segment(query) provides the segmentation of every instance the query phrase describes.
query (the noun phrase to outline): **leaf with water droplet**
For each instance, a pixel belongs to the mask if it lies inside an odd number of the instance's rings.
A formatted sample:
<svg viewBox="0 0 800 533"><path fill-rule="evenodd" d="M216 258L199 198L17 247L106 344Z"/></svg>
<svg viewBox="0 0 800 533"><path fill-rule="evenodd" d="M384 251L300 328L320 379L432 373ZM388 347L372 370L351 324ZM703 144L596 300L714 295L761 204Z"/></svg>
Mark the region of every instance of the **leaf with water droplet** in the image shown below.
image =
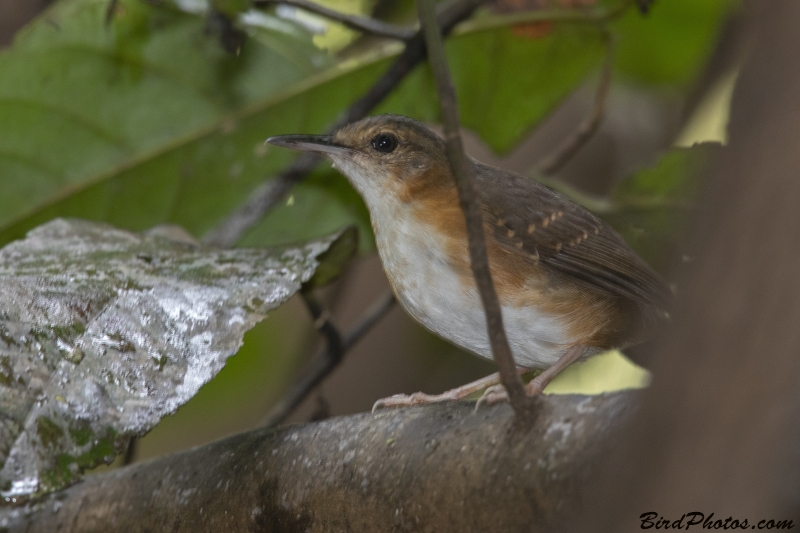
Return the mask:
<svg viewBox="0 0 800 533"><path fill-rule="evenodd" d="M26 238L0 249L0 480L5 497L9 498L53 491L77 480L82 470L110 460L125 448L131 437L144 434L193 396L241 346L244 333L312 279L326 256L334 256L333 265L323 269L329 279L354 250L352 231L348 229L326 238L289 248L220 250L204 247L157 232L135 234L100 223L58 219L31 231Z"/></svg>

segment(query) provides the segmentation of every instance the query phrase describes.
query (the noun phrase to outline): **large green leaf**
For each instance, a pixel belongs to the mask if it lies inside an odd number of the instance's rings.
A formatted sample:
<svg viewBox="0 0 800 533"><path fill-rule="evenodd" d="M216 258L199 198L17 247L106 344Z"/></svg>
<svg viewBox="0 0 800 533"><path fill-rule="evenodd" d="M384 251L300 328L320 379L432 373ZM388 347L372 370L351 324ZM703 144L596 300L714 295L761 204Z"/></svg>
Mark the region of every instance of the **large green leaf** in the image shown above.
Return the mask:
<svg viewBox="0 0 800 533"><path fill-rule="evenodd" d="M696 76L707 60L721 31L725 16L741 3L737 0L656 0L645 16L634 9L628 9L624 16L612 25L618 43L615 64L617 71L629 79L650 84L687 86Z"/></svg>
<svg viewBox="0 0 800 533"><path fill-rule="evenodd" d="M602 59L605 50L604 35L594 26L578 24L561 24L554 27L552 32L542 38L528 38L514 35L508 30L482 30L447 42L448 57L458 95L462 124L479 134L490 147L499 152L504 152L514 147L515 143L569 94ZM434 97L435 87L431 70L427 65L417 71L404 82L399 91L390 97L380 109L440 123L438 103Z"/></svg>
<svg viewBox="0 0 800 533"><path fill-rule="evenodd" d="M6 73L17 70L31 88L26 90L21 82L0 82L0 92L29 95L38 118L7 109L0 119L0 179L4 190L17 191L0 198L0 243L22 236L29 228L57 216L82 216L137 230L167 221L177 223L198 235L210 229L221 217L246 198L256 185L285 166L294 155L285 150L269 149L262 144L267 135L322 131L346 106L366 91L398 52L399 46L387 46L280 89L286 81L305 75L289 61L280 69L271 65L286 58L255 44L235 61L201 38L198 21L125 1L131 12L119 18L111 34L102 29L101 0L72 0L62 12L61 33L48 28L47 20L39 21L15 47L0 58L0 78L7 79ZM484 28L454 37L448 46L466 125L481 134L497 149L507 149L569 93L603 55L602 31L590 25L565 24L545 39L533 40L517 37L505 28ZM292 204L272 214L249 238L249 243L260 245L318 235L354 220L369 234L363 206L344 180L338 177L313 181L295 190ZM421 66L380 110L405 113L423 120L435 120L438 112L429 73ZM60 34L67 31L98 34L90 54L59 55ZM72 120L59 122L41 101L48 102L48 86ZM141 123L147 133L134 141L128 138ZM258 79L274 89L257 94ZM31 40L39 43L39 55L28 51ZM94 76L77 75L81 69L89 71L100 69ZM52 149L63 155L50 157L43 153ZM174 90L156 90L174 81ZM293 218L302 207L309 216ZM97 56L103 58L101 69L94 63ZM27 56L39 58L40 63L26 61ZM555 68L564 74L545 74ZM119 49L132 51L115 57ZM154 62L159 68L144 68Z"/></svg>
<svg viewBox="0 0 800 533"><path fill-rule="evenodd" d="M336 276L341 265L353 255L355 238L350 230L293 248L220 250L204 248L184 238L176 240L155 232L140 236L99 223L63 219L52 221L0 250L0 482L7 498L56 489L78 478L81 470L111 459L126 446L131 437L146 433L163 417L174 412L216 374L241 345L244 333L299 290L302 283L324 283Z"/></svg>
<svg viewBox="0 0 800 533"><path fill-rule="evenodd" d="M224 52L213 36L206 36L204 19L171 10L154 8L138 0L124 0L110 28L103 25L107 0L69 0L60 3L19 34L12 48L0 54L0 189L0 224L4 225L89 184L101 182L143 162L190 137L221 125L227 116L330 64L330 60L311 44L311 36L298 31L271 31L271 47L251 39L237 57Z"/></svg>

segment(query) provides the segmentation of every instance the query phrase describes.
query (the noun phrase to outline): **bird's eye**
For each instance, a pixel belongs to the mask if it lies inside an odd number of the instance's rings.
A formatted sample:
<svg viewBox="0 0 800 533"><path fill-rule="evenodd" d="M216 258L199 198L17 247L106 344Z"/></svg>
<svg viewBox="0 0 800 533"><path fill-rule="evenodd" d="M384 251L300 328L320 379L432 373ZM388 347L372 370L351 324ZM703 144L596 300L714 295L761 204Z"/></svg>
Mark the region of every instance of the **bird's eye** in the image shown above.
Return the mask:
<svg viewBox="0 0 800 533"><path fill-rule="evenodd" d="M383 133L375 136L371 141L371 146L380 153L390 153L394 151L398 144L397 138L393 134Z"/></svg>

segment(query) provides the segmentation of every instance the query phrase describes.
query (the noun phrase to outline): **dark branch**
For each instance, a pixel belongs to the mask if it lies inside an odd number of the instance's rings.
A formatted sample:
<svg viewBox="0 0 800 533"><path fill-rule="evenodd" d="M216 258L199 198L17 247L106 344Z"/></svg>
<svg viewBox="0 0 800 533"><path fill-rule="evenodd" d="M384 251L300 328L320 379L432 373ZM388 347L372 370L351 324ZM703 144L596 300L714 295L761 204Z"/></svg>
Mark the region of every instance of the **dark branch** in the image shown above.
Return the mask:
<svg viewBox="0 0 800 533"><path fill-rule="evenodd" d="M273 207L281 201L295 185L304 179L315 167L321 161L321 157L310 152L306 152L297 157L292 163L273 179L266 181L256 188L248 199L234 210L216 227L204 236L202 240L205 244L227 248L236 244L243 236L251 228Z"/></svg>
<svg viewBox="0 0 800 533"><path fill-rule="evenodd" d="M396 302L394 295L391 291L387 291L387 293L378 298L363 314L356 325L345 337L344 341L345 349L348 350L360 341L366 333L384 317L392 308Z"/></svg>
<svg viewBox="0 0 800 533"><path fill-rule="evenodd" d="M300 156L282 172L256 189L249 199L237 208L215 228L204 237L203 241L208 244L224 247L232 246L297 184L305 178L314 168L321 158L312 154L305 153ZM327 131L330 133L349 123L364 117L392 91L425 56L425 49L423 36L419 32L408 41L404 50L392 65L370 89L366 94L347 109ZM456 0L443 8L437 18L443 35L449 33L456 24L470 15L483 0Z"/></svg>
<svg viewBox="0 0 800 533"><path fill-rule="evenodd" d="M303 299L314 321L314 325L318 332L325 338L327 346L327 352L337 363L343 356L345 349L342 338L338 330L332 322L330 314L316 297L311 289L304 289L301 293Z"/></svg>
<svg viewBox="0 0 800 533"><path fill-rule="evenodd" d="M134 437L130 439L127 448L123 458L123 465L129 465L135 462L138 451L139 437Z"/></svg>
<svg viewBox="0 0 800 533"><path fill-rule="evenodd" d="M536 397L537 417L532 425L520 425L507 404L474 411L473 403L462 402L329 419L320 423L260 429L185 452L86 478L83 482L25 507L0 509L3 532L30 533L68 531L72 533L166 531L184 533L203 531L279 531L285 533L312 531L374 532L391 530L452 532L479 531L556 531L564 520L564 513L574 512L576 491L609 452L624 423L630 418L637 393L621 393L591 397L560 395Z"/></svg>
<svg viewBox="0 0 800 533"><path fill-rule="evenodd" d="M604 6L592 8L551 8L535 9L526 11L488 15L472 19L459 25L458 33L517 26L540 22L602 24L620 16L633 4L633 0L623 0L613 8Z"/></svg>
<svg viewBox="0 0 800 533"><path fill-rule="evenodd" d="M109 0L106 10L104 20L104 24L109 27L113 21L115 16L117 12L119 0Z"/></svg>
<svg viewBox="0 0 800 533"><path fill-rule="evenodd" d="M572 136L566 139L556 148L555 152L543 161L539 166L539 172L544 175L550 175L559 171L592 137L600 126L606 110L613 70L614 44L610 35L608 35L607 51L601 75L595 95L591 113L579 126Z"/></svg>
<svg viewBox="0 0 800 533"><path fill-rule="evenodd" d="M393 294L389 293L381 297L366 310L353 329L343 339L330 321L328 314L316 300L305 293L304 298L318 329L326 339L327 343L325 351L317 357L312 367L297 380L289 391L273 408L262 423L267 427L276 426L286 419L323 380L335 369L342 360L345 354L376 324L381 320L392 307L395 301Z"/></svg>
<svg viewBox="0 0 800 533"><path fill-rule="evenodd" d="M345 14L306 0L254 0L254 6L266 6L280 4L296 7L340 23L352 29L382 37L406 41L415 35L416 30L387 23L376 19L354 15Z"/></svg>
<svg viewBox="0 0 800 533"><path fill-rule="evenodd" d="M614 198L595 195L586 192L560 179L539 174L538 171L531 171L529 175L543 184L561 193L596 214L605 215L639 211L649 211L655 209L662 209L680 211L692 211L696 207L694 202L681 199L669 198L656 195Z"/></svg>
<svg viewBox="0 0 800 533"><path fill-rule="evenodd" d="M527 402L522 381L519 377L503 325L501 310L490 272L481 208L474 183L473 168L463 151L455 90L450 75L441 34L436 21L433 0L417 0L419 15L426 41L429 60L435 77L443 119L447 154L457 187L460 203L465 217L471 266L486 314L488 332L494 359L497 364L511 403L517 413L521 414Z"/></svg>

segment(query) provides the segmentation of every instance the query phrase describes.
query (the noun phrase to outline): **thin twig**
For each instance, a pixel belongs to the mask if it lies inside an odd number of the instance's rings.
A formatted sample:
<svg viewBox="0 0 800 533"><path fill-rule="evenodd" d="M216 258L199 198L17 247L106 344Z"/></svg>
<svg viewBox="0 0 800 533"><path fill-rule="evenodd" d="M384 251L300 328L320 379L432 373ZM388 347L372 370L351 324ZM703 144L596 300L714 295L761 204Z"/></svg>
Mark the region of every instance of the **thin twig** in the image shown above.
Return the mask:
<svg viewBox="0 0 800 533"><path fill-rule="evenodd" d="M330 314L327 310L317 298L311 289L305 289L301 291L301 295L314 321L314 325L317 330L326 340L327 348L328 352L332 353L337 360L343 356L344 350L344 346L342 338L338 330L332 322Z"/></svg>
<svg viewBox="0 0 800 533"><path fill-rule="evenodd" d="M271 209L282 200L289 191L312 171L321 158L313 154L305 153L300 156L282 172L256 189L250 197L203 238L203 243L223 247L231 247ZM364 117L394 89L425 56L424 40L420 32L407 41L405 49L388 70L375 83L366 94L347 109L328 130L328 134L349 123ZM443 34L449 33L455 24L468 17L483 0L457 0L444 7L438 17L441 30Z"/></svg>
<svg viewBox="0 0 800 533"><path fill-rule="evenodd" d="M104 25L108 26L112 23L117 11L119 0L109 0L106 10L104 21Z"/></svg>
<svg viewBox="0 0 800 533"><path fill-rule="evenodd" d="M626 197L618 199L594 195L583 191L562 180L531 172L529 175L541 183L567 196L572 200L593 212L602 215L616 214L624 212L658 209L663 209L679 211L689 211L695 208L693 202L681 199L664 197L655 195Z"/></svg>
<svg viewBox="0 0 800 533"><path fill-rule="evenodd" d="M418 11L427 47L429 60L436 82L444 126L447 154L455 180L462 209L465 217L471 266L486 314L488 333L494 359L497 364L511 404L517 414L522 414L527 404L523 384L518 374L503 326L502 316L499 302L490 273L481 208L474 183L473 168L464 153L461 140L456 94L449 71L442 38L436 19L433 0L417 0Z"/></svg>
<svg viewBox="0 0 800 533"><path fill-rule="evenodd" d="M392 308L395 302L394 295L390 292L381 297L366 310L354 328L346 335L342 337L330 321L329 316L314 299L309 307L318 329L326 337L327 343L325 351L317 357L311 368L297 380L289 391L273 408L264 420L262 424L268 427L278 425L290 415L294 410L338 365L349 350L362 339L365 334ZM306 304L310 303L307 297Z"/></svg>
<svg viewBox="0 0 800 533"><path fill-rule="evenodd" d="M344 337L344 345L346 350L352 347L361 340L368 331L383 318L388 311L391 310L396 302L394 295L391 291L387 291L368 307L364 312L354 328Z"/></svg>
<svg viewBox="0 0 800 533"><path fill-rule="evenodd" d="M139 442L139 437L134 436L130 440L127 448L123 458L123 465L126 466L132 464L135 460L137 455Z"/></svg>
<svg viewBox="0 0 800 533"><path fill-rule="evenodd" d="M346 14L306 0L254 0L254 6L266 6L276 4L281 4L296 7L340 23L352 29L382 37L406 41L415 35L416 29L404 27L384 22L380 20L362 16Z"/></svg>
<svg viewBox="0 0 800 533"><path fill-rule="evenodd" d="M614 42L610 35L607 35L607 50L605 59L590 115L584 119L572 136L562 141L553 153L539 164L539 172L544 175L551 175L557 172L589 141L599 128L606 111L613 70L614 48Z"/></svg>
<svg viewBox="0 0 800 533"><path fill-rule="evenodd" d="M602 24L620 16L633 5L634 0L623 0L618 4L611 8L604 6L589 8L548 8L517 12L489 15L463 22L454 30L454 34L458 35L468 32L472 32L502 28L540 22L577 23Z"/></svg>
<svg viewBox="0 0 800 533"><path fill-rule="evenodd" d="M266 181L256 188L247 200L235 209L216 227L207 233L202 239L203 243L214 246L228 248L236 244L244 235L247 231L258 223L268 211L281 201L295 185L301 181L315 168L322 158L316 154L310 152L306 152L296 157L293 162L274 178Z"/></svg>

